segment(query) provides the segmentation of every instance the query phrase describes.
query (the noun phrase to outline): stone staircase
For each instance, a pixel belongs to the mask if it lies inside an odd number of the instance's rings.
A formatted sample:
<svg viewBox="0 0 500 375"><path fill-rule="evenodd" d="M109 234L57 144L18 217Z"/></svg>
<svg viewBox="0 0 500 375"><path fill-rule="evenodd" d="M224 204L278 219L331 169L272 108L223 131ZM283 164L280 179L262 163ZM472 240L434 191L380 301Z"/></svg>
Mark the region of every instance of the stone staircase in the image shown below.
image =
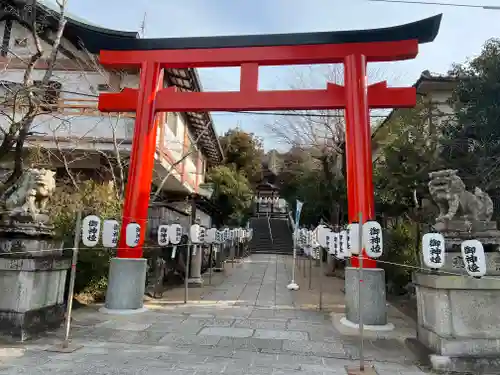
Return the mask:
<svg viewBox="0 0 500 375"><path fill-rule="evenodd" d="M253 218L250 221L250 226L253 230L253 237L250 246L251 253L284 254L293 254L293 240L292 233L289 227L288 220L285 218L270 218L269 222L267 217Z"/></svg>

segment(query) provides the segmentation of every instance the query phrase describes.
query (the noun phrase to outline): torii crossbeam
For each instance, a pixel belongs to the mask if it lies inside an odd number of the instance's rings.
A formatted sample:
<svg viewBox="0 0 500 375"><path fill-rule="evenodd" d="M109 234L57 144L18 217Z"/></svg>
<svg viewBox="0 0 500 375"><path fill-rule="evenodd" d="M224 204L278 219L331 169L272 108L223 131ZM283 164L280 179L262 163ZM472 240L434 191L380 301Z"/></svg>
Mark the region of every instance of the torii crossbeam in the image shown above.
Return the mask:
<svg viewBox="0 0 500 375"><path fill-rule="evenodd" d="M419 43L433 42L439 29L441 14L415 23L390 28L370 30L320 33L169 39L137 39L117 44L116 49L101 51L100 62L106 67L116 69L141 69L139 89L126 88L121 93L104 93L99 95L99 109L103 112L136 112L136 118L118 256L122 258L141 258L146 224L156 140L155 116L157 112L306 110L333 109L345 109L348 200L349 222L357 222L359 212L365 220L375 219L372 175L371 136L368 108L414 107L416 103L416 88L388 88L385 81L367 86L366 75L367 63L404 60L416 57ZM324 90L294 90L258 91L258 67L263 66L316 64L344 63L344 86L328 82ZM174 87L163 88L163 68L200 68L205 67L241 67L240 90L235 92L179 92ZM125 228L130 221L141 224L142 236L138 247L130 248L125 244ZM376 268L376 262L364 255L363 268ZM358 268L358 260L355 256L350 262Z"/></svg>

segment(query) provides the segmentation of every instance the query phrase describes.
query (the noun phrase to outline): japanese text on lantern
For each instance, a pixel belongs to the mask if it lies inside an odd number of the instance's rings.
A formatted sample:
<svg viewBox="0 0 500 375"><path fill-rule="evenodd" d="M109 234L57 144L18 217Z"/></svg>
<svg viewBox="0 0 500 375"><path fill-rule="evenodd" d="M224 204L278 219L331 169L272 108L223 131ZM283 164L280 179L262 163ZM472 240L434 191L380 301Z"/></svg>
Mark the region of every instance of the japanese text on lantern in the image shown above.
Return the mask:
<svg viewBox="0 0 500 375"><path fill-rule="evenodd" d="M464 249L465 258L465 262L467 269L471 272L478 272L479 268L477 264L478 259L476 255L475 256L476 250L477 249L473 246L465 246Z"/></svg>
<svg viewBox="0 0 500 375"><path fill-rule="evenodd" d="M118 243L119 229L119 224L117 223L116 222L113 226L112 238L112 242L114 243Z"/></svg>
<svg viewBox="0 0 500 375"><path fill-rule="evenodd" d="M167 243L168 235L168 227L164 226L162 226L159 228L160 232L160 243L165 244L163 243Z"/></svg>
<svg viewBox="0 0 500 375"><path fill-rule="evenodd" d="M137 226L136 229L136 243L138 244L140 242L140 238L141 232L140 226Z"/></svg>
<svg viewBox="0 0 500 375"><path fill-rule="evenodd" d="M439 264L442 262L441 253L441 241L437 239L432 238L431 240L430 238L429 245L430 261L435 264Z"/></svg>
<svg viewBox="0 0 500 375"><path fill-rule="evenodd" d="M379 228L375 228L371 227L369 233L370 237L371 251L374 253L381 253L381 245L380 230Z"/></svg>
<svg viewBox="0 0 500 375"><path fill-rule="evenodd" d="M98 227L99 223L98 221L94 220L90 220L88 224L89 228L88 231L88 240L91 241L97 241L97 235L99 231Z"/></svg>

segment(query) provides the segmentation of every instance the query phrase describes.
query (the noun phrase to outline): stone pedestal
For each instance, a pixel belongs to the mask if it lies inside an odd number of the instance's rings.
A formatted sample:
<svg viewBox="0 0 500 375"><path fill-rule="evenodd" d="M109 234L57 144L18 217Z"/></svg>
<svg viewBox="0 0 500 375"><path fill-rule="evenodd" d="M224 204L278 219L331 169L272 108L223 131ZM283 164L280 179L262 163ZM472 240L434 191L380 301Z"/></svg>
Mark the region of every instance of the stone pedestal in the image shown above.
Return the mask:
<svg viewBox="0 0 500 375"><path fill-rule="evenodd" d="M235 260L235 256L236 252L235 246L234 244L230 244L229 247L229 255L228 259L231 263L232 262Z"/></svg>
<svg viewBox="0 0 500 375"><path fill-rule="evenodd" d="M471 238L472 237L481 241L486 251L496 251L500 245L500 232L495 221L479 221L469 222L462 219L461 220L455 219L436 223L433 227L434 230L440 233L445 237L447 250L457 251L460 252L460 246L463 241Z"/></svg>
<svg viewBox="0 0 500 375"><path fill-rule="evenodd" d="M131 313L143 311L143 301L145 290L145 286L147 267L147 260L142 258L141 259L121 258L112 258L110 264L110 269L109 273L105 304L105 312L121 314L122 313Z"/></svg>
<svg viewBox="0 0 500 375"><path fill-rule="evenodd" d="M65 292L67 273L71 265L71 252L62 250L62 241L52 239L52 226L41 223L18 222L14 224L4 219L0 227L0 333L21 341L57 328L63 323L65 314Z"/></svg>
<svg viewBox="0 0 500 375"><path fill-rule="evenodd" d="M193 246L191 250L192 257L191 255L190 272L190 277L188 280L188 287L192 288L203 287L203 280L201 277L201 268L202 264L203 250L201 246L196 246L196 252L197 253L193 254L194 248Z"/></svg>
<svg viewBox="0 0 500 375"><path fill-rule="evenodd" d="M58 328L64 320L65 312L65 303L64 298L67 272L71 265L71 258L62 255L42 254L34 257L27 254L0 254L0 333L18 340L23 341L39 334Z"/></svg>
<svg viewBox="0 0 500 375"><path fill-rule="evenodd" d="M224 268L223 267L223 252L222 254L223 249L222 245L217 245L217 247L214 247L215 265L215 266L213 269L214 272L222 272ZM217 249L217 252L215 252L215 249Z"/></svg>
<svg viewBox="0 0 500 375"><path fill-rule="evenodd" d="M464 275L468 275L463 260L461 251L446 250L445 255L445 262L443 266L439 271L441 273L459 274ZM486 266L487 268L486 275L491 276L500 276L500 252L485 252L486 260ZM421 264L423 264L423 256L420 252Z"/></svg>
<svg viewBox="0 0 500 375"><path fill-rule="evenodd" d="M430 358L435 369L439 370L478 374L486 372L500 373L500 315L498 311L500 304L500 280L489 278L476 279L462 276L445 276L422 273L415 273L413 279L416 288L418 312L417 339L426 347L436 354Z"/></svg>
<svg viewBox="0 0 500 375"><path fill-rule="evenodd" d="M331 255L327 253L326 258L327 260L326 264L327 263L325 268L324 273L326 276L334 276L334 256Z"/></svg>
<svg viewBox="0 0 500 375"><path fill-rule="evenodd" d="M383 269L376 268L374 269L363 269L362 274L362 289L362 299L363 325L372 326L375 330L377 326L383 327L387 326L387 311L385 281L385 274ZM351 267L345 267L345 289L346 317L347 321L355 324L359 324L359 269Z"/></svg>

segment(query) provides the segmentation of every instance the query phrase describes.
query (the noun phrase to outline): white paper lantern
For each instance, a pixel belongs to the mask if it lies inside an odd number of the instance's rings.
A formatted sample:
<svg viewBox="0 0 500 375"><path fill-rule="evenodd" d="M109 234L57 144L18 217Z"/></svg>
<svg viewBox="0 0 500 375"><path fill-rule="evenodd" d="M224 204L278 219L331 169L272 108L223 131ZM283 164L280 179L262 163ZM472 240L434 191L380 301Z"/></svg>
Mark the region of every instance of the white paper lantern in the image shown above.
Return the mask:
<svg viewBox="0 0 500 375"><path fill-rule="evenodd" d="M332 255L336 254L334 252L334 232L330 230L328 230L327 237L327 245L329 246L325 247L325 249L328 253L328 254Z"/></svg>
<svg viewBox="0 0 500 375"><path fill-rule="evenodd" d="M135 223L128 223L126 229L126 242L127 246L131 247L135 247L139 245L141 234L141 228L139 224Z"/></svg>
<svg viewBox="0 0 500 375"><path fill-rule="evenodd" d="M118 221L114 220L106 220L103 222L102 237L102 241L103 247L109 248L113 248L117 246L119 237L119 225Z"/></svg>
<svg viewBox="0 0 500 375"><path fill-rule="evenodd" d="M315 260L319 259L320 255L320 250L319 246L313 250L313 252L312 256L314 260Z"/></svg>
<svg viewBox="0 0 500 375"><path fill-rule="evenodd" d="M442 268L445 262L445 240L443 236L439 233L427 233L423 236L422 243L422 248L423 258L424 264L428 267L432 269L438 269Z"/></svg>
<svg viewBox="0 0 500 375"><path fill-rule="evenodd" d="M159 225L158 230L157 237L158 245L164 247L164 246L168 246L169 242L169 238L168 234L169 230L169 225Z"/></svg>
<svg viewBox="0 0 500 375"><path fill-rule="evenodd" d="M230 230L229 228L225 228L224 231L223 239L225 242L230 240Z"/></svg>
<svg viewBox="0 0 500 375"><path fill-rule="evenodd" d="M215 243L220 244L223 242L223 235L222 231L216 230L215 235Z"/></svg>
<svg viewBox="0 0 500 375"><path fill-rule="evenodd" d="M328 248L329 239L328 232L327 228L321 225L315 229L318 245L324 248Z"/></svg>
<svg viewBox="0 0 500 375"><path fill-rule="evenodd" d="M189 236L191 243L196 244L202 243L201 242L201 228L199 224L192 224L189 231Z"/></svg>
<svg viewBox="0 0 500 375"><path fill-rule="evenodd" d="M476 278L480 278L486 274L486 262L484 250L483 246L481 242L477 240L467 240L462 242L461 246L461 250L464 264L466 270L469 275Z"/></svg>
<svg viewBox="0 0 500 375"><path fill-rule="evenodd" d="M314 248L312 249L316 249L320 246L318 240L317 236L317 232L314 230L309 232L311 233L311 246Z"/></svg>
<svg viewBox="0 0 500 375"><path fill-rule="evenodd" d="M99 241L101 226L101 219L97 216L93 215L89 215L84 218L82 222L82 241L84 245L88 247L92 247L96 246Z"/></svg>
<svg viewBox="0 0 500 375"><path fill-rule="evenodd" d="M207 230L206 229L205 238L205 243L210 244L216 242L216 237L217 229L215 228L211 228Z"/></svg>
<svg viewBox="0 0 500 375"><path fill-rule="evenodd" d="M168 226L168 234L169 242L174 245L178 245L181 241L182 240L183 230L181 225L179 224L172 224Z"/></svg>
<svg viewBox="0 0 500 375"><path fill-rule="evenodd" d="M207 228L203 227L205 226L200 226L200 243L206 243L206 234Z"/></svg>
<svg viewBox="0 0 500 375"><path fill-rule="evenodd" d="M307 234L305 229L300 229L299 232L299 247L303 249L307 244Z"/></svg>
<svg viewBox="0 0 500 375"><path fill-rule="evenodd" d="M339 245L337 257L340 259L343 259L349 256L348 250L347 247L347 232L348 231L344 230L340 232L339 233Z"/></svg>
<svg viewBox="0 0 500 375"><path fill-rule="evenodd" d="M367 255L371 258L377 259L382 255L383 251L383 247L382 228L380 224L376 221L368 221L363 224L363 231L362 235L363 239L363 246Z"/></svg>
<svg viewBox="0 0 500 375"><path fill-rule="evenodd" d="M327 241L327 237L329 233L329 228L324 225L319 225L315 230L317 234L317 239L320 246L324 248L329 248L329 244L328 246L326 242Z"/></svg>
<svg viewBox="0 0 500 375"><path fill-rule="evenodd" d="M307 247L311 246L312 241L311 236L311 232L309 230L305 229L304 228L305 240L305 246Z"/></svg>
<svg viewBox="0 0 500 375"><path fill-rule="evenodd" d="M338 257L339 251L339 234L338 232L330 231L330 238L331 236L330 245L328 251L329 254L334 256L337 257Z"/></svg>
<svg viewBox="0 0 500 375"><path fill-rule="evenodd" d="M360 236L359 229L359 223L350 223L347 227L347 246L348 254L351 254L358 255L360 250L359 249L359 234Z"/></svg>

